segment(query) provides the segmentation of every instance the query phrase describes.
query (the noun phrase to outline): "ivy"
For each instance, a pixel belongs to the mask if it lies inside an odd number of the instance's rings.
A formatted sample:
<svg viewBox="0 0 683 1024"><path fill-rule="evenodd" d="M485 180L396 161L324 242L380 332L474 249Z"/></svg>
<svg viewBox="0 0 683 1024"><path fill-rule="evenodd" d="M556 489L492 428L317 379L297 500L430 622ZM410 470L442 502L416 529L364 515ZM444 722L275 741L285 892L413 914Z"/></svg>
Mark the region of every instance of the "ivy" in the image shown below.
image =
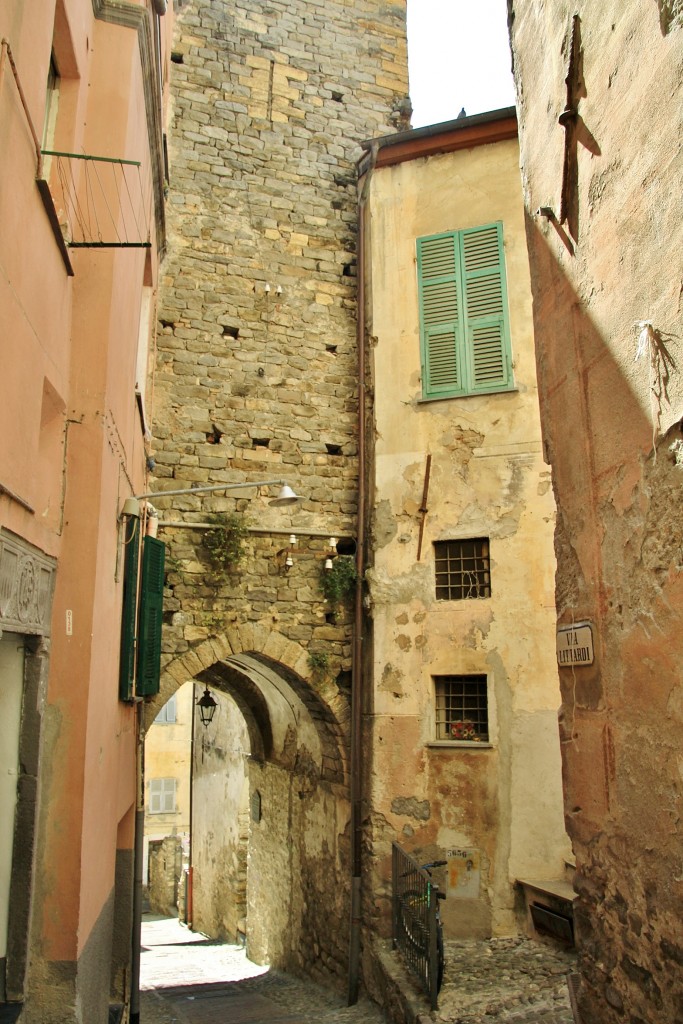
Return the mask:
<svg viewBox="0 0 683 1024"><path fill-rule="evenodd" d="M244 542L248 534L248 521L242 513L236 512L229 512L211 516L209 520L214 526L205 532L202 542L217 575L223 575L235 569L241 562L245 554Z"/></svg>
<svg viewBox="0 0 683 1024"><path fill-rule="evenodd" d="M350 598L354 591L358 576L354 556L338 556L333 559L331 569L322 569L321 582L321 588L325 597L331 604L336 605L343 603Z"/></svg>

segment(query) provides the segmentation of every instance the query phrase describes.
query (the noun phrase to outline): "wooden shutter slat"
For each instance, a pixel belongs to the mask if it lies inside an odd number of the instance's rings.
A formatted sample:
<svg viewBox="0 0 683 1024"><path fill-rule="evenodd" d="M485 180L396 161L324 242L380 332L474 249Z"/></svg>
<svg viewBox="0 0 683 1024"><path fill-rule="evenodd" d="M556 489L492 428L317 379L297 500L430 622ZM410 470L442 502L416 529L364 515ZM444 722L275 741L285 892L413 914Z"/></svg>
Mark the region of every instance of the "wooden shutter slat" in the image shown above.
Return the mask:
<svg viewBox="0 0 683 1024"><path fill-rule="evenodd" d="M451 276L456 273L456 250L452 234L419 240L420 244L419 248L421 253L422 276L426 281L435 277Z"/></svg>
<svg viewBox="0 0 683 1024"><path fill-rule="evenodd" d="M424 398L447 397L507 389L512 382L502 225L496 223L417 239L417 256L423 391Z"/></svg>
<svg viewBox="0 0 683 1024"><path fill-rule="evenodd" d="M453 393L461 388L461 378L459 346L462 338L462 313L460 295L460 260L456 236L451 233L419 239L417 243L422 363L423 394L427 397Z"/></svg>
<svg viewBox="0 0 683 1024"><path fill-rule="evenodd" d="M502 224L494 224L462 231L462 244L464 287L464 311L467 335L468 387L474 392L507 387L510 383L508 351L507 300L502 232Z"/></svg>
<svg viewBox="0 0 683 1024"><path fill-rule="evenodd" d="M124 559L123 594L119 667L119 700L130 702L133 698L133 689L135 670L135 642L137 611L138 568L139 560L139 519L129 515L126 520L124 539L125 552Z"/></svg>
<svg viewBox="0 0 683 1024"><path fill-rule="evenodd" d="M467 308L469 318L489 316L503 313L503 297L500 276L496 274L468 281L467 294Z"/></svg>
<svg viewBox="0 0 683 1024"><path fill-rule="evenodd" d="M426 364L428 385L430 392L447 390L451 391L460 388L460 380L457 335L455 328L448 328L428 331L427 336Z"/></svg>
<svg viewBox="0 0 683 1024"><path fill-rule="evenodd" d="M162 632L165 547L164 543L155 538L147 536L144 540L143 552L137 670L137 693L142 696L150 696L159 692L160 672L161 637Z"/></svg>
<svg viewBox="0 0 683 1024"><path fill-rule="evenodd" d="M482 228L472 229L463 233L463 254L466 274L470 274L478 270L491 268L499 265L500 260L498 230L496 224Z"/></svg>
<svg viewBox="0 0 683 1024"><path fill-rule="evenodd" d="M458 311L457 290L454 286L454 282L444 282L423 287L423 314L425 326L433 326L447 322L455 322L458 317Z"/></svg>
<svg viewBox="0 0 683 1024"><path fill-rule="evenodd" d="M473 375L473 383L476 388L486 384L493 385L500 383L506 376L506 365L504 353L503 334L503 323L474 327L471 332L471 340Z"/></svg>

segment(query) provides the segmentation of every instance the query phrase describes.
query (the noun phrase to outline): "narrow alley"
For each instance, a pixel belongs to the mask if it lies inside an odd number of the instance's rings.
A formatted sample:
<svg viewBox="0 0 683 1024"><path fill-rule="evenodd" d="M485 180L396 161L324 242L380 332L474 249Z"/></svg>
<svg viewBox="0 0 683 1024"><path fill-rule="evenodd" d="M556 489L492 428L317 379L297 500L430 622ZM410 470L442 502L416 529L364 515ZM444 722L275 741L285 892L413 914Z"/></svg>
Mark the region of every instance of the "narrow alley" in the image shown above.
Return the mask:
<svg viewBox="0 0 683 1024"><path fill-rule="evenodd" d="M318 1024L383 1024L384 1014L374 1003L364 1000L349 1009L341 997L331 991L281 972L257 966L247 959L243 947L211 940L179 924L177 920L147 915L143 921L141 976L141 1021L145 1024L260 1024Z"/></svg>
<svg viewBox="0 0 683 1024"><path fill-rule="evenodd" d="M392 990L391 1005L383 1007L362 998L356 1006L347 1008L343 996L283 972L265 969L250 962L241 947L209 940L179 924L177 920L147 915L143 922L143 944L141 978L141 1021L145 1024L291 1024L393 1024L397 1022L424 1024L431 1019L442 1024L573 1024L566 979L574 967L575 954L525 939L503 939L484 942L447 942L447 970L438 1010L431 1015L426 1001L387 944L380 957L386 991Z"/></svg>

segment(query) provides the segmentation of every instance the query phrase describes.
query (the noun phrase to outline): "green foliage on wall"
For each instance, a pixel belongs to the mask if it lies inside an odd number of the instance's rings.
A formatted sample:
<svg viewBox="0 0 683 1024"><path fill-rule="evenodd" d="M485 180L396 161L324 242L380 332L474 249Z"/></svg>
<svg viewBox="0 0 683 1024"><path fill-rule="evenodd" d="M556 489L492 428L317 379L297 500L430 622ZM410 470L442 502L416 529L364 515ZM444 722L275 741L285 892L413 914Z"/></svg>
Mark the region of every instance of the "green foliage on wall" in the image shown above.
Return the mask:
<svg viewBox="0 0 683 1024"><path fill-rule="evenodd" d="M248 520L241 512L228 512L209 517L209 521L216 525L205 532L202 543L208 554L213 567L216 574L221 576L235 569L243 559L245 552L244 542L248 534Z"/></svg>
<svg viewBox="0 0 683 1024"><path fill-rule="evenodd" d="M314 674L323 675L326 673L329 666L329 654L323 651L309 651L308 657L309 664Z"/></svg>
<svg viewBox="0 0 683 1024"><path fill-rule="evenodd" d="M321 588L326 599L333 605L341 604L348 600L354 592L357 579L357 572L354 557L340 555L333 559L331 569L323 569L321 576Z"/></svg>

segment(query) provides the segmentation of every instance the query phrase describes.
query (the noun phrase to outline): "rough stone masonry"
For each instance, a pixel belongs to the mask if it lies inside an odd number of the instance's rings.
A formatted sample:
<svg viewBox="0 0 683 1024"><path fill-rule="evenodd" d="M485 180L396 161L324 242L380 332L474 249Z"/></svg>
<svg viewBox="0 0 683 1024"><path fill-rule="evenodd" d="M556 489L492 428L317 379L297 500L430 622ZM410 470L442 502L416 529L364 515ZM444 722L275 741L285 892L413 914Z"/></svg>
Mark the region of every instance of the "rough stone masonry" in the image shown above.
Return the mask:
<svg viewBox="0 0 683 1024"><path fill-rule="evenodd" d="M294 510L272 508L255 492L154 499L162 520L203 523L220 511L243 511L248 519L247 553L238 570L223 574L210 567L202 529L162 527L168 548L164 619L162 699L184 678L185 666L206 658L207 649L264 653L290 666L325 705L343 742L348 743L351 609L326 603L319 582L330 535L344 539L352 551L357 529L358 386L356 328L357 159L362 140L408 126L406 0L271 0L193 0L179 4L172 70L172 105L169 141L168 250L160 293L153 405L155 490L239 481L285 479L305 500ZM324 812L349 798L334 782L332 799L291 780L309 758L301 737L280 752L276 765L250 763L250 785L263 793L265 810L250 852L250 906L254 915L252 936L268 931L277 962L344 975L348 945L347 909L348 813ZM268 907L257 897L285 849L293 875L289 881L276 871L281 890L289 884L292 903ZM289 807L287 834L277 836L273 821ZM299 536L289 568L285 563L290 531Z"/></svg>
<svg viewBox="0 0 683 1024"><path fill-rule="evenodd" d="M357 451L356 292L356 159L361 140L402 127L408 106L405 3L275 0L271 3L196 0L180 5L172 83L173 111L170 137L169 250L162 279L154 402L154 454L157 478L173 478L173 487L233 480L285 478L306 499L294 522L337 536L355 535ZM317 580L321 561L300 557L285 579L275 556L285 543L281 535L254 537L242 577L223 587L205 586L200 534L170 533L173 594L167 598L166 652L175 654L215 631L229 608L235 621L278 618L280 630L299 643L323 642L346 668L348 630L327 620ZM232 498L176 499L172 507L186 519L206 520L206 512L234 507ZM270 509L268 523L282 527L282 514ZM324 549L323 541L312 540L311 550Z"/></svg>

